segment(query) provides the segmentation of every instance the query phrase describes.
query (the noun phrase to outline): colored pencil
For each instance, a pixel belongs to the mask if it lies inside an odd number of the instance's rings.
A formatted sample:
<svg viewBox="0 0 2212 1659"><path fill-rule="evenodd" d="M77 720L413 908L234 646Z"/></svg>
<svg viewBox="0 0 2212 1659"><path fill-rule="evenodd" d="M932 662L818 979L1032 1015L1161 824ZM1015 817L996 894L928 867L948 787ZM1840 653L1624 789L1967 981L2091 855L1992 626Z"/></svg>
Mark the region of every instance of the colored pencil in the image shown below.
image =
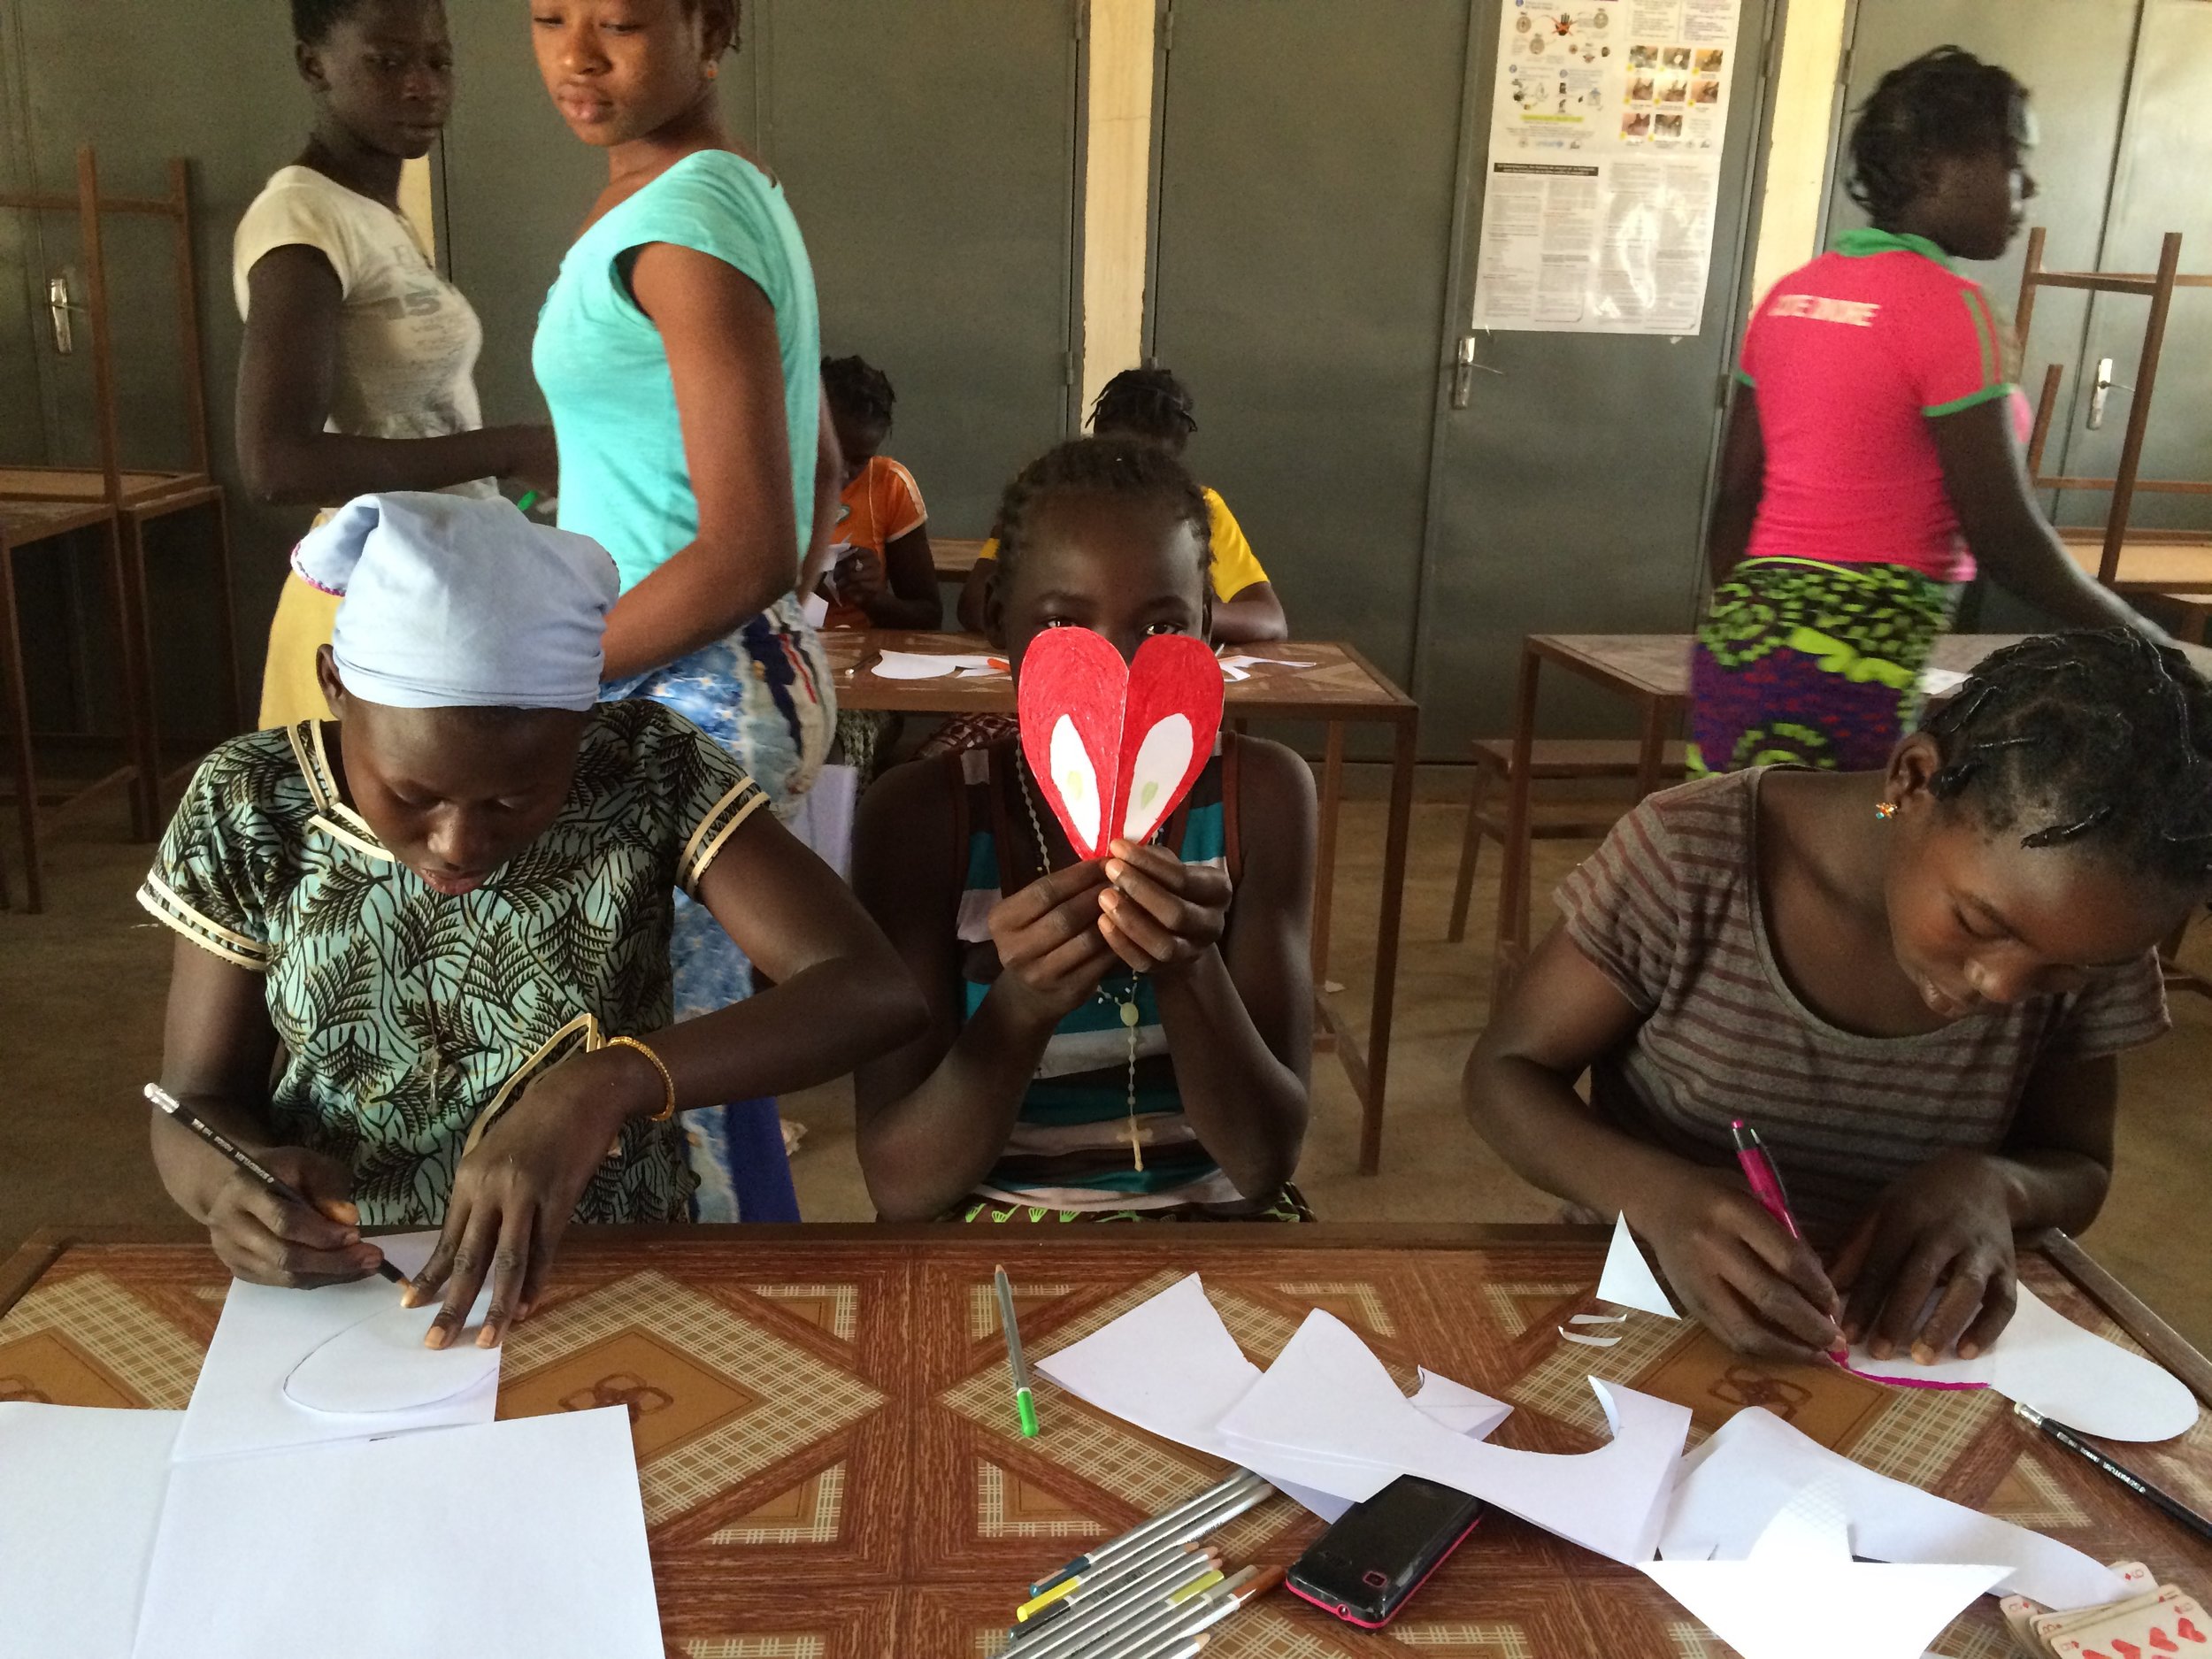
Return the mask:
<svg viewBox="0 0 2212 1659"><path fill-rule="evenodd" d="M2015 1403L2014 1413L2056 1443L2084 1459L2200 1537L2212 1540L2212 1520L2119 1463L2074 1434L2071 1431L2024 1404Z"/></svg>
<svg viewBox="0 0 2212 1659"><path fill-rule="evenodd" d="M1043 1593L1067 1578L1079 1576L1160 1534L1187 1516L1238 1492L1265 1482L1250 1471L1239 1469L1213 1486L1144 1522L1120 1536L1092 1548L1088 1552L1069 1562L1047 1578L1031 1586L1033 1595Z"/></svg>

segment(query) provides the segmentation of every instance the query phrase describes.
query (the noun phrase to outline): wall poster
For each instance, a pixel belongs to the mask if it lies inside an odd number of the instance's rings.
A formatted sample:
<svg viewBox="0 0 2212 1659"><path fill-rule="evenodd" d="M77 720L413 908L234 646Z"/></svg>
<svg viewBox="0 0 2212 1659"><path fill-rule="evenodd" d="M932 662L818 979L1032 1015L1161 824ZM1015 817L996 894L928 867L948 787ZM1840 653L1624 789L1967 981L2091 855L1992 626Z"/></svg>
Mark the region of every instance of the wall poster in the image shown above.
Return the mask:
<svg viewBox="0 0 2212 1659"><path fill-rule="evenodd" d="M1693 335L1699 332L1710 265L1722 148L1731 104L1741 0L1506 0L1502 9L1472 319L1475 329Z"/></svg>

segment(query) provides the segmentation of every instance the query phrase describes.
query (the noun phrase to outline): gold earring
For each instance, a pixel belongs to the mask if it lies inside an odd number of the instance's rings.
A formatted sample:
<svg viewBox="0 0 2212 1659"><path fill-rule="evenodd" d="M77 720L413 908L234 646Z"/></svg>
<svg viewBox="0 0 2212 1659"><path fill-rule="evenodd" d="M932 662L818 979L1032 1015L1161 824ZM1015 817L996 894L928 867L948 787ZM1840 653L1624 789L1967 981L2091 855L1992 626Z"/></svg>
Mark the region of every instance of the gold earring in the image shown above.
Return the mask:
<svg viewBox="0 0 2212 1659"><path fill-rule="evenodd" d="M703 65L704 77L710 81L715 80L718 75L718 63L713 60L707 60Z"/></svg>
<svg viewBox="0 0 2212 1659"><path fill-rule="evenodd" d="M1892 819L1895 817L1899 810L1897 803L1891 801L1885 800L1877 803L1873 810L1878 818L1886 821Z"/></svg>

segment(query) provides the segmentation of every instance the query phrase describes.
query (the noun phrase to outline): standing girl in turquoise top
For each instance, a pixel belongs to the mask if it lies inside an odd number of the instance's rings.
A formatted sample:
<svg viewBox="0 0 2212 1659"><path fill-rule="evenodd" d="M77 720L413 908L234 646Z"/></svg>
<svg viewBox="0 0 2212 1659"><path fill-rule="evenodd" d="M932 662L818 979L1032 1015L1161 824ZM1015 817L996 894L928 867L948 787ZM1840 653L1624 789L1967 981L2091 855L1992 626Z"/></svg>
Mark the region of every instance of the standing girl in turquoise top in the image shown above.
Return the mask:
<svg viewBox="0 0 2212 1659"><path fill-rule="evenodd" d="M1312 998L1308 940L1317 814L1310 771L1281 745L1226 733L1186 801L1151 842L1115 841L1104 860L1079 860L1037 792L1014 740L894 769L870 791L859 817L854 886L920 983L933 1016L928 1033L856 1073L856 1147L870 1193L884 1218L1015 1222L1304 1218L1304 1206L1290 1182L1306 1132ZM1095 438L1064 443L1029 466L1008 491L999 516L1002 547L987 622L1018 679L1027 645L1043 628L1086 626L1131 657L1151 634L1209 634L1210 514L1199 488L1167 449L1135 439Z"/></svg>
<svg viewBox="0 0 2212 1659"><path fill-rule="evenodd" d="M820 467L819 326L810 262L782 191L725 132L714 96L720 60L737 43L737 0L533 0L530 14L538 61L549 93L576 135L609 153L610 180L565 260L541 315L533 362L552 415L563 462L560 525L597 539L615 557L624 588L604 637L608 695L648 697L677 709L733 752L780 809L803 795L827 752L835 718L829 669L794 592L818 512L818 483L835 491L835 469ZM697 1114L692 1135L699 1219L738 1219L740 1185L765 1173L772 1184L756 1211L796 1217L771 1102L744 1102L721 1114ZM705 1013L749 991L749 966L703 913L680 904L672 945L679 1017Z"/></svg>

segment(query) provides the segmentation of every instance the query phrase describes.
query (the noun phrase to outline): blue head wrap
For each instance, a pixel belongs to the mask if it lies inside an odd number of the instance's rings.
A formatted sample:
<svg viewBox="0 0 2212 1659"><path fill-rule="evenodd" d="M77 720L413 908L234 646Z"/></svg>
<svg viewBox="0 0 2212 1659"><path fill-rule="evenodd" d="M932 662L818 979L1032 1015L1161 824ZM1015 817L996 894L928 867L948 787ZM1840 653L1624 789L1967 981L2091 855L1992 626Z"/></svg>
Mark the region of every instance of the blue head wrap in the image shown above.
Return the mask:
<svg viewBox="0 0 2212 1659"><path fill-rule="evenodd" d="M618 575L611 556L591 538L534 524L509 502L434 493L393 493L357 497L308 534L293 551L293 568L313 587L342 596L332 640L339 676L349 692L369 702L409 708L489 706L589 710L598 697L604 619L618 594Z"/></svg>

